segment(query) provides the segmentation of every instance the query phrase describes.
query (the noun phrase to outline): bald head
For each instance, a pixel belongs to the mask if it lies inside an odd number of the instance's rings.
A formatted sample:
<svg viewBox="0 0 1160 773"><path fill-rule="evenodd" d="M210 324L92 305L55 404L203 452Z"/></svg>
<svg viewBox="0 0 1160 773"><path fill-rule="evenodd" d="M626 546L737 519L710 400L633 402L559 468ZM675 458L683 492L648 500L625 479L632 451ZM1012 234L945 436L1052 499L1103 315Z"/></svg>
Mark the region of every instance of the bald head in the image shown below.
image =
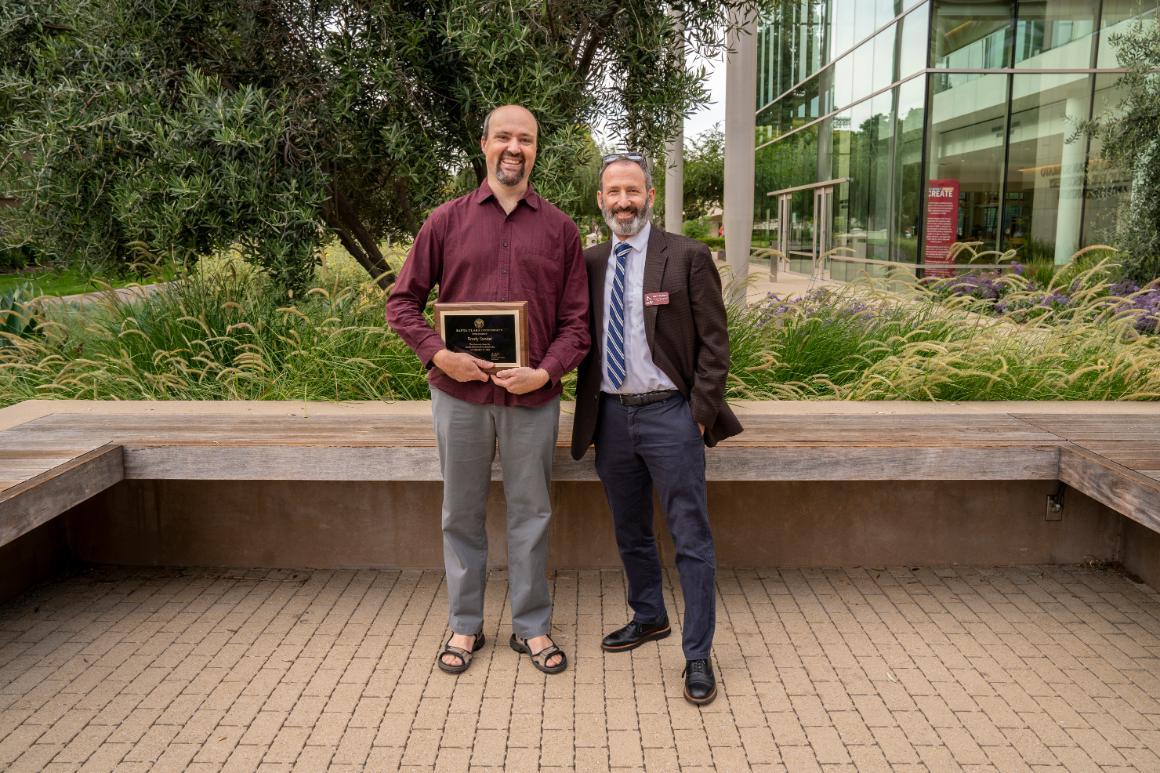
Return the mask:
<svg viewBox="0 0 1160 773"><path fill-rule="evenodd" d="M494 108L485 118L482 127L481 139L485 141L488 139L489 133L493 119L508 116L520 118L526 120L530 119L538 139L538 122L533 113L525 107L515 104L509 104Z"/></svg>

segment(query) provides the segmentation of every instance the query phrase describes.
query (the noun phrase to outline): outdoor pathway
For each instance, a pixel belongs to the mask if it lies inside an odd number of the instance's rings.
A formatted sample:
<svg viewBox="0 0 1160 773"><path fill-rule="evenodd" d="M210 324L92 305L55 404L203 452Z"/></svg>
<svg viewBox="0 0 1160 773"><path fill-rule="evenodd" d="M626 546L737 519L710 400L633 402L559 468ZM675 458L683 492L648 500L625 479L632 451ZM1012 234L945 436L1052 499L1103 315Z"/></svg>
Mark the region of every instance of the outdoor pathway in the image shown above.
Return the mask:
<svg viewBox="0 0 1160 773"><path fill-rule="evenodd" d="M681 699L679 634L627 654L602 654L599 636L627 619L620 572L567 571L554 574L556 637L573 658L568 672L547 678L509 649L503 573L493 572L486 618L488 642L467 674L452 678L432 663L447 617L440 572L94 568L41 587L0 608L0 770L390 770L409 766L416 770L666 770L965 769L1029 770L1160 769L1160 596L1120 574L1097 567L967 568L897 568L721 571L715 663L721 679L719 700L700 710ZM679 610L670 572L667 591L671 614Z"/></svg>
<svg viewBox="0 0 1160 773"><path fill-rule="evenodd" d="M770 292L784 299L806 295L811 290L822 287L836 287L843 284L834 280L815 278L809 275L782 270L775 281L770 278L768 263L750 262L746 291L747 302L753 304L765 299ZM726 272L722 277L726 283L730 279Z"/></svg>

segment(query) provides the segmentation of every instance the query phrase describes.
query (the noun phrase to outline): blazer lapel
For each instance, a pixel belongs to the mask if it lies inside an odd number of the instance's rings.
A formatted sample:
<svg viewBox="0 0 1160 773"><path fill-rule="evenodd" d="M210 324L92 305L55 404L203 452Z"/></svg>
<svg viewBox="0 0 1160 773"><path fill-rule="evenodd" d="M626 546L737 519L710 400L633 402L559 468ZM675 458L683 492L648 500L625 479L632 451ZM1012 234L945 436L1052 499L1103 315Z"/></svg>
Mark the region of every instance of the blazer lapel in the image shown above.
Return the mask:
<svg viewBox="0 0 1160 773"><path fill-rule="evenodd" d="M643 280L643 293L648 294L660 291L667 260L667 239L663 230L653 225L651 230L647 247ZM645 305L642 297L642 303L644 311L646 338L651 351L655 351L654 342L654 336L658 307Z"/></svg>

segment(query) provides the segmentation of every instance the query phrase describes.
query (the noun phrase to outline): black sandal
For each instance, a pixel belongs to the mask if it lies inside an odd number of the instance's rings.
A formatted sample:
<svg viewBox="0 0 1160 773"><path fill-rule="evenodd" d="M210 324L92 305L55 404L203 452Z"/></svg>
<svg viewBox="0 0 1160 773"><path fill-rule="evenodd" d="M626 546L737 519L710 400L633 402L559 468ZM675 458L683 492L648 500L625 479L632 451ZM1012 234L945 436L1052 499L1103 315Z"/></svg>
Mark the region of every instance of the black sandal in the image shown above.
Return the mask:
<svg viewBox="0 0 1160 773"><path fill-rule="evenodd" d="M451 639L455 634L453 632L436 658L438 667L443 671L450 674L460 674L467 670L472 660L473 653L481 649L485 643L485 635L481 632L475 634L473 645L470 651L451 645ZM446 655L451 655L459 659L460 663L456 665L446 663L442 658Z"/></svg>
<svg viewBox="0 0 1160 773"><path fill-rule="evenodd" d="M555 674L567 669L567 658L564 652L553 642L538 652L532 653L526 639L520 639L513 633L509 643L512 649L522 654L528 654L531 658L532 663L535 668L546 674ZM552 666L547 666L547 661L558 654L560 658L558 663Z"/></svg>

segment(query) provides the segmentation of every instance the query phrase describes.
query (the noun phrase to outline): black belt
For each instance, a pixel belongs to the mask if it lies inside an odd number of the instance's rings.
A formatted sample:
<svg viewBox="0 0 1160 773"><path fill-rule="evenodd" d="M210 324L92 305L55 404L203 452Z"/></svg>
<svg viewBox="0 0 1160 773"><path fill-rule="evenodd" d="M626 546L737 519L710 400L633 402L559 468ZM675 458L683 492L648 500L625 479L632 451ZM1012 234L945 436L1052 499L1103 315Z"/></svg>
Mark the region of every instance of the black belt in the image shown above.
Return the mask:
<svg viewBox="0 0 1160 773"><path fill-rule="evenodd" d="M679 390L658 390L643 393L631 394L609 393L602 393L607 397L614 399L626 406L640 406L662 401L668 399L673 396L679 394Z"/></svg>

